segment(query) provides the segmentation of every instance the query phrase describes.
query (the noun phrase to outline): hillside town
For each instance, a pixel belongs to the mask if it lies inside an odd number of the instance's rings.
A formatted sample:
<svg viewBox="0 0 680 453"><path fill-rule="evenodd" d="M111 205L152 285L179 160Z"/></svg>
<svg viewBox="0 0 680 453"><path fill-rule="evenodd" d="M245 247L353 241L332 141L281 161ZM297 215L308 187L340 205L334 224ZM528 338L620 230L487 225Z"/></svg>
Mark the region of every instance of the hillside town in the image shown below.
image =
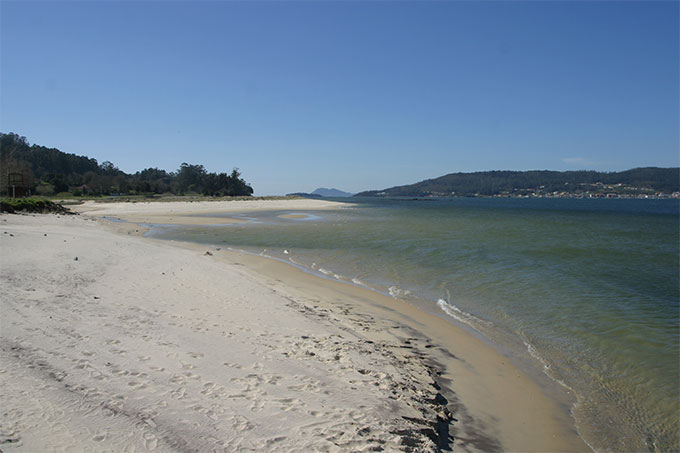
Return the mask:
<svg viewBox="0 0 680 453"><path fill-rule="evenodd" d="M541 198L610 198L633 199L680 199L680 192L667 193L655 191L652 189L632 186L620 183L614 184L606 184L601 182L597 182L592 184L586 183L577 184L577 188L569 187L569 183L565 183L565 190L560 191L556 190L546 190L545 186L541 186L533 189L515 189L512 191L506 191L493 195L493 197Z"/></svg>

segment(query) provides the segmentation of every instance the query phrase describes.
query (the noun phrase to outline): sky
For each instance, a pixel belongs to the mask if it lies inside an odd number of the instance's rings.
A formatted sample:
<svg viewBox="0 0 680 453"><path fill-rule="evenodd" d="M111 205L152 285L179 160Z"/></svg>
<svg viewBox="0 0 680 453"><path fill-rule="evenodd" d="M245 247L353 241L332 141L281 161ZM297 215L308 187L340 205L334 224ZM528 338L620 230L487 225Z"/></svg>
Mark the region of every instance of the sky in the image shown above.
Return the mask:
<svg viewBox="0 0 680 453"><path fill-rule="evenodd" d="M48 2L0 1L0 132L14 132L34 143L113 163L128 174L150 167L176 171L182 162L201 164L210 172L229 172L237 166L258 195L275 195L331 187L354 192L408 184L454 172L537 169L618 171L641 166L680 166L679 135L679 2L554 1L244 2L209 1Z"/></svg>

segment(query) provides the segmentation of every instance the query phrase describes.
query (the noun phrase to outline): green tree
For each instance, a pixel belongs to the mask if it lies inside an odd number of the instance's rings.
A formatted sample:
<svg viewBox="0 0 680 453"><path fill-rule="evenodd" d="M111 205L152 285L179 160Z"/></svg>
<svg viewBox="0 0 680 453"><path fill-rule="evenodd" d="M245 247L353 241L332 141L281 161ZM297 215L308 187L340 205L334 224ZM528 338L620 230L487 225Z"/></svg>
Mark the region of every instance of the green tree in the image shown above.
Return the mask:
<svg viewBox="0 0 680 453"><path fill-rule="evenodd" d="M177 179L178 189L180 193L192 192L201 193L205 183L206 170L202 165L191 165L186 163L182 163L178 172Z"/></svg>

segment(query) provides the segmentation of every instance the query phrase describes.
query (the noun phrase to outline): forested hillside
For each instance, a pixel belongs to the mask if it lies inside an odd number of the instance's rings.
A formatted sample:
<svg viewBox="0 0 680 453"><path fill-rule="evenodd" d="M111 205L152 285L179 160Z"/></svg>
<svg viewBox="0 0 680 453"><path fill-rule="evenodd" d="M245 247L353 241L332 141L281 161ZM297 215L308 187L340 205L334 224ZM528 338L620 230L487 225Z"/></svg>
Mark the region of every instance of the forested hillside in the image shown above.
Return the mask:
<svg viewBox="0 0 680 453"><path fill-rule="evenodd" d="M680 191L680 168L667 168L647 167L618 172L574 171L559 172L555 171L493 171L469 173L455 173L409 185L399 186L381 190L362 192L356 196L540 196L570 196L586 194L595 195L619 195L626 196L668 194Z"/></svg>
<svg viewBox="0 0 680 453"><path fill-rule="evenodd" d="M0 193L8 194L8 186L22 182L33 194L46 195L64 194L79 195L147 194L160 194L165 193L180 194L193 193L206 195L233 196L251 196L254 190L241 176L238 170L234 169L231 173L210 173L201 165L182 163L176 173L156 168L148 168L130 175L120 170L111 161L105 161L99 164L96 159L63 152L57 149L28 143L26 138L13 133L0 133Z"/></svg>

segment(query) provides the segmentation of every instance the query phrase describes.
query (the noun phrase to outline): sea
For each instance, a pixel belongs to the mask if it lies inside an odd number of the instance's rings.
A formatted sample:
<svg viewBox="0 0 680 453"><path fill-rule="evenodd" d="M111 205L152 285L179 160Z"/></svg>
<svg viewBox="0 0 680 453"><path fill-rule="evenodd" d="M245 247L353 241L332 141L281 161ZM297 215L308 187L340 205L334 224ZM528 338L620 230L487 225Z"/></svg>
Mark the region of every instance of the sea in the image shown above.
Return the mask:
<svg viewBox="0 0 680 453"><path fill-rule="evenodd" d="M680 451L680 204L679 200L603 199L432 198L419 199L351 198L352 206L322 211L276 211L223 214L246 222L212 226L155 226L149 234L157 238L188 241L244 251L284 261L316 275L363 287L407 301L481 337L535 376L540 376L572 395L571 412L580 436L596 451Z"/></svg>

